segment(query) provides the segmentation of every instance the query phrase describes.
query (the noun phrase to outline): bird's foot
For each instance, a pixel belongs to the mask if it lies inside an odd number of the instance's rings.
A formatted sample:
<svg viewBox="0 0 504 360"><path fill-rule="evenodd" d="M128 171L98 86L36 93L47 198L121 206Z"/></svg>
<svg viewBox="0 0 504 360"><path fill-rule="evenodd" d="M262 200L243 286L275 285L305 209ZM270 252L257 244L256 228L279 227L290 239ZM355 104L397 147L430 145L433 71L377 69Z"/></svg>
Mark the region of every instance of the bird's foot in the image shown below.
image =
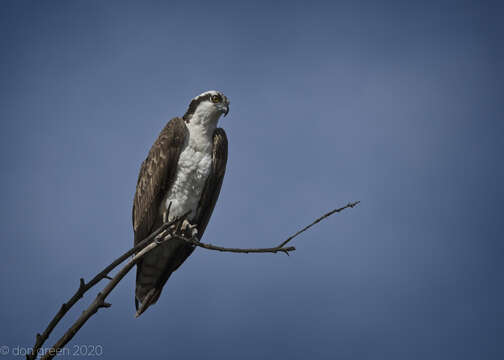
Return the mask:
<svg viewBox="0 0 504 360"><path fill-rule="evenodd" d="M197 225L196 224L192 224L186 219L184 219L181 226L181 232L183 236L191 238L196 236L198 233Z"/></svg>

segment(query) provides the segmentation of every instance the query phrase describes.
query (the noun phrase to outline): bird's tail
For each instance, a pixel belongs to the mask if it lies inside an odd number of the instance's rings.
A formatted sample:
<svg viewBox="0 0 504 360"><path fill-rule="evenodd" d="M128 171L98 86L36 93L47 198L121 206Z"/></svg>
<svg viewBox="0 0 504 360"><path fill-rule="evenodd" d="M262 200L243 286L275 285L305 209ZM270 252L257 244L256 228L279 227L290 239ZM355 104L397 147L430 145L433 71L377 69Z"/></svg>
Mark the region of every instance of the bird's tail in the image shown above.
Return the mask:
<svg viewBox="0 0 504 360"><path fill-rule="evenodd" d="M194 247L179 239L171 239L170 241L153 250L144 257L141 262L137 264L137 272L135 298L136 311L136 317L140 316L149 306L154 304L158 299L165 284L173 272L184 262L194 249Z"/></svg>
<svg viewBox="0 0 504 360"><path fill-rule="evenodd" d="M137 264L137 281L135 299L136 312L135 317L139 317L150 306L156 303L159 298L162 291L163 287L172 273L168 266L162 271L155 276L154 273L149 273L148 270L155 271L153 268L149 269L149 264L143 263Z"/></svg>
<svg viewBox="0 0 504 360"><path fill-rule="evenodd" d="M135 298L136 313L135 316L137 319L148 307L156 302L159 297L161 293L162 288L152 288L146 295L142 300L142 301L139 306L139 303L137 298Z"/></svg>

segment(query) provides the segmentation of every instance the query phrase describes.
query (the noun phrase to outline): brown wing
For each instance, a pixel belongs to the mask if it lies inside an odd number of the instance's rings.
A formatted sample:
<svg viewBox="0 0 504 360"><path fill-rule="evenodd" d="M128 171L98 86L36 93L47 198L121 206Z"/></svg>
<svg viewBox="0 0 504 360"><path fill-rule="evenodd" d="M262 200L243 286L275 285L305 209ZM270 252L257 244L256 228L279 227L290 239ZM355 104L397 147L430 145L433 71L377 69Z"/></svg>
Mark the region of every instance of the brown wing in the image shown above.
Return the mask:
<svg viewBox="0 0 504 360"><path fill-rule="evenodd" d="M132 213L133 227L135 235L134 243L136 244L145 238L154 230L153 226L162 214L158 214L162 199L166 191L169 187L175 176L180 153L188 135L188 131L183 118L173 118L166 125L151 148L147 157L142 164L138 178Z"/></svg>
<svg viewBox="0 0 504 360"><path fill-rule="evenodd" d="M228 141L225 131L221 128L217 128L214 133L213 138L213 153L212 170L206 181L198 207L197 211L197 215L194 223L197 224L198 232L198 237L201 238L206 228L220 193L220 191L223 180L225 174L228 154Z"/></svg>
<svg viewBox="0 0 504 360"><path fill-rule="evenodd" d="M159 248L148 255L137 267L137 276L135 296L135 303L137 311L137 316L144 312L149 306L156 302L160 295L164 285L170 276L190 255L193 251L194 247L178 239L172 239L165 247L164 252ZM205 230L219 195L225 171L227 159L227 150L228 146L226 134L223 129L219 128L215 130L213 137L213 147L212 166L211 171L206 181L197 210L196 217L191 221L197 225L200 239ZM160 218L153 217L155 222L160 226ZM159 264L163 264L164 269L155 269ZM137 241L148 235L136 237ZM170 246L170 250L166 251L166 246ZM145 260L147 268L143 268ZM134 211L134 225L135 223L135 209ZM146 161L149 162L150 154ZM155 210L159 209L159 202L158 205ZM151 229L147 234L155 229Z"/></svg>

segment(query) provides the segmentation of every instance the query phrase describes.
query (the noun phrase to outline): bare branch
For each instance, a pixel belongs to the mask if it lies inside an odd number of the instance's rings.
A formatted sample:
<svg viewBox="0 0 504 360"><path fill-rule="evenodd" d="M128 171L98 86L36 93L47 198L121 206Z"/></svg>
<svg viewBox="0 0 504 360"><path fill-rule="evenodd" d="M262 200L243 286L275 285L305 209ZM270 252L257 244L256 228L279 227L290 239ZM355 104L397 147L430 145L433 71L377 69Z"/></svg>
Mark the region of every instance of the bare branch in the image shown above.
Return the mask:
<svg viewBox="0 0 504 360"><path fill-rule="evenodd" d="M56 343L51 349L55 351L50 351L42 356L41 360L48 360L53 358L57 354L57 350L63 348L75 335L86 322L101 308L108 308L112 304L105 302L106 298L116 286L131 269L134 265L140 261L146 254L162 244L166 241L170 241L168 236L162 238L156 237L140 251L122 268L119 271L105 287L102 291L98 293L94 301L81 315L60 339ZM176 220L179 222L184 218L180 218Z"/></svg>
<svg viewBox="0 0 504 360"><path fill-rule="evenodd" d="M141 260L148 252L172 238L182 239L195 246L216 251L238 253L273 253L282 252L288 254L296 248L292 246L286 247L287 243L317 223L330 216L346 209L355 207L361 201L357 201L340 208L335 209L325 214L291 236L276 247L266 248L228 248L199 242L197 237L187 238L180 233L182 221L188 216L189 212L169 222L165 223L145 239L116 259L87 283L81 277L79 287L74 295L65 303L61 307L42 334L36 334L36 342L31 353L26 356L27 360L35 360L40 349L55 327L73 305L91 288L104 279L110 280L102 291L97 294L96 298L52 348L53 349L42 356L43 360L51 359L72 339L82 326L101 308L107 308L112 305L104 301L115 287L137 262ZM112 278L108 274L132 255L136 255Z"/></svg>
<svg viewBox="0 0 504 360"><path fill-rule="evenodd" d="M272 253L283 252L287 254L291 251L295 251L295 247L291 246L292 247L284 247L262 248L228 248L214 245L207 243L203 243L198 241L197 237L190 238L186 238L182 236L175 236L177 239L181 239L191 244L205 249L218 251L222 252L245 253Z"/></svg>
<svg viewBox="0 0 504 360"><path fill-rule="evenodd" d="M288 255L289 252L297 250L294 246L285 247L286 244L299 235L324 219L336 213L338 213L348 208L353 208L361 202L357 201L358 202L349 203L345 206L340 208L334 209L313 221L313 222L289 237L276 247L266 248L228 248L200 242L197 237L188 238L176 235L174 237L185 241L191 244L205 249L223 252L242 253L273 253L282 252Z"/></svg>
<svg viewBox="0 0 504 360"><path fill-rule="evenodd" d="M53 330L69 310L71 308L83 297L84 293L101 281L103 278L112 279L107 275L119 265L131 256L154 240L157 235L175 223L180 219L174 219L174 220L161 226L145 239L119 257L95 276L92 280L87 283L81 277L79 287L75 293L67 302L62 304L59 310L50 322L42 334L37 333L36 338L36 342L30 354L26 356L27 360L36 360L38 352Z"/></svg>

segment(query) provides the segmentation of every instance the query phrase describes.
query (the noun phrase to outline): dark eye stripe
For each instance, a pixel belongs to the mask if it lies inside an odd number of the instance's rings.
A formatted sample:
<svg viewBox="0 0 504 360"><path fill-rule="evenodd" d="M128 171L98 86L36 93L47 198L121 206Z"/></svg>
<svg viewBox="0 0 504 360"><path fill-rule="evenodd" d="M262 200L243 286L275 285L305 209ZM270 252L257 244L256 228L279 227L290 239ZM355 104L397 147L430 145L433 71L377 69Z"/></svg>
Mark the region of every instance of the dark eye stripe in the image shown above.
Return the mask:
<svg viewBox="0 0 504 360"><path fill-rule="evenodd" d="M185 119L187 122L194 113L197 107L201 102L209 100L213 102L212 97L214 96L218 96L220 101L218 102L222 102L222 97L220 94L214 95L210 94L212 93L208 93L206 94L198 97L192 100L186 112L183 116L184 121Z"/></svg>

